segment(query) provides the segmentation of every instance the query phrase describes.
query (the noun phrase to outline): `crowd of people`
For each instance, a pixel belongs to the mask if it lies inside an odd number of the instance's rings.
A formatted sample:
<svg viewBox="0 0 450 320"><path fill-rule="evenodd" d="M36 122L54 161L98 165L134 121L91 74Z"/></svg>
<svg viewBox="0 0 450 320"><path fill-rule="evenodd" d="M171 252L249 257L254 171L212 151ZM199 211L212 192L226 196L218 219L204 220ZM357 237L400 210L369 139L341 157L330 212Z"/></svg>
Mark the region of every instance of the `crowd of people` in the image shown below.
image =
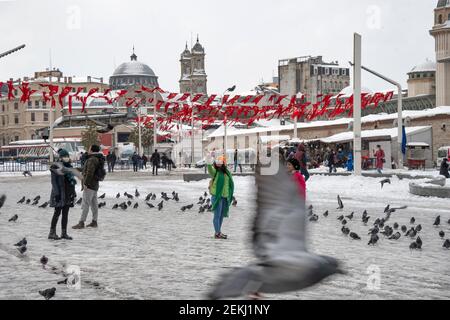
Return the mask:
<svg viewBox="0 0 450 320"><path fill-rule="evenodd" d="M346 150L343 146L329 147L322 147L312 144L300 144L296 146L287 146L282 149L286 160L295 157L299 162L301 166L301 171L307 181L309 178L309 174L308 169L316 169L324 166L328 168L329 173L336 173L338 168L342 168L351 173L354 169L354 165L353 150L350 149ZM380 145L378 145L377 150L373 150L373 159L366 157L362 157L362 168L366 170L373 166L381 175L386 160L384 151Z"/></svg>

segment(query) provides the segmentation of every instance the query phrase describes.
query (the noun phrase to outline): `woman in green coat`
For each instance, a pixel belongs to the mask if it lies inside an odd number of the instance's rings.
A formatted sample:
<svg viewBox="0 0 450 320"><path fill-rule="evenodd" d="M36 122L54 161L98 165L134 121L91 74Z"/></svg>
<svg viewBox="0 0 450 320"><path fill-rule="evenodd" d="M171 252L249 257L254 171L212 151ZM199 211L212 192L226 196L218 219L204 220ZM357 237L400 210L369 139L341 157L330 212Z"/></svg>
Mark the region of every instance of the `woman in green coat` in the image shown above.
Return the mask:
<svg viewBox="0 0 450 320"><path fill-rule="evenodd" d="M212 204L214 212L214 216L213 223L215 231L215 239L227 239L227 236L221 232L223 219L229 217L229 209L232 202L234 191L234 184L232 176L226 165L226 159L224 156L220 156L213 164L211 156L207 159L208 165L208 172L212 179L210 183L210 192L212 196Z"/></svg>

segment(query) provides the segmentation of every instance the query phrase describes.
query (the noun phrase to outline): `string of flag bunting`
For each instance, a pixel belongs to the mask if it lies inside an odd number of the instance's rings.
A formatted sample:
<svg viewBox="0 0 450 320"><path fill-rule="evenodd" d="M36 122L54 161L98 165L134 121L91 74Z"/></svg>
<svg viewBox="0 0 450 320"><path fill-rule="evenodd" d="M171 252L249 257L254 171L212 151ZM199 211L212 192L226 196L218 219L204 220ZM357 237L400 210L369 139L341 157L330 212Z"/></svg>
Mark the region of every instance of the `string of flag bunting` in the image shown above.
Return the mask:
<svg viewBox="0 0 450 320"><path fill-rule="evenodd" d="M109 105L120 103L128 108L155 107L158 114L156 120L161 129L168 130L178 123L190 123L194 120L206 127L217 121L222 121L230 123L238 123L250 125L256 121L264 119L269 120L276 118L311 121L318 118L332 119L346 113L350 118L353 114L353 95L348 97L341 94L336 96L330 95L318 95L315 103L306 101L305 96L292 96L276 94L269 95L259 94L243 96L239 95L226 95L220 96L216 94L209 95L203 94L177 93L167 92L158 87L150 88L143 86L133 90L117 90L94 88L88 90L84 87L50 84L39 84L37 89L32 89L27 81L15 86L11 80L6 82L0 82L0 89L5 85L7 89L5 96L8 100L18 100L22 103L28 103L33 96L40 95L43 101L50 104L51 108L63 108L67 105L68 113L73 114L73 101L81 102L81 112L85 114L89 98L102 99ZM393 91L385 93L361 94L362 109L370 108L377 108L380 104L391 100L394 95ZM153 123L153 116L146 115L133 120L150 127ZM0 91L0 98L3 98L1 90Z"/></svg>

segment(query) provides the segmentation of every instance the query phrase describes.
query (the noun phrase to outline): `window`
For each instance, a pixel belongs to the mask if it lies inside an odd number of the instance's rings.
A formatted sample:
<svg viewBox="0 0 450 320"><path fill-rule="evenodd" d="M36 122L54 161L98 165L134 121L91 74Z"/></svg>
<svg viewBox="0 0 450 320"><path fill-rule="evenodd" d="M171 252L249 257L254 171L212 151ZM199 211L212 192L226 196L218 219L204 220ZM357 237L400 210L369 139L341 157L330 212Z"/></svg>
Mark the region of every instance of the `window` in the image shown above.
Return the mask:
<svg viewBox="0 0 450 320"><path fill-rule="evenodd" d="M2 105L2 112L5 112L5 105Z"/></svg>
<svg viewBox="0 0 450 320"><path fill-rule="evenodd" d="M6 122L5 121L5 117L2 117L2 126L5 126Z"/></svg>
<svg viewBox="0 0 450 320"><path fill-rule="evenodd" d="M44 100L42 104L43 108L45 108L47 104L45 100Z"/></svg>
<svg viewBox="0 0 450 320"><path fill-rule="evenodd" d="M43 115L43 121L47 122L48 120L49 122L48 117L49 116L47 112L46 111Z"/></svg>
<svg viewBox="0 0 450 320"><path fill-rule="evenodd" d="M37 121L35 119L35 114L33 111L31 114L31 121L33 122Z"/></svg>
<svg viewBox="0 0 450 320"><path fill-rule="evenodd" d="M443 19L442 15L439 15L438 19L438 23L441 24L444 22L442 21Z"/></svg>
<svg viewBox="0 0 450 320"><path fill-rule="evenodd" d="M28 108L32 108L32 101L28 101Z"/></svg>
<svg viewBox="0 0 450 320"><path fill-rule="evenodd" d="M38 108L39 108L39 102L37 99L35 102L35 107Z"/></svg>
<svg viewBox="0 0 450 320"><path fill-rule="evenodd" d="M20 137L19 136L15 136L15 141L19 141Z"/></svg>
<svg viewBox="0 0 450 320"><path fill-rule="evenodd" d="M329 75L330 73L330 69L329 68L325 68L325 75Z"/></svg>
<svg viewBox="0 0 450 320"><path fill-rule="evenodd" d="M16 103L18 102L14 103L14 110L17 111L18 111L19 107L18 103Z"/></svg>
<svg viewBox="0 0 450 320"><path fill-rule="evenodd" d="M19 124L19 116L20 115L16 114L14 116L14 124Z"/></svg>
<svg viewBox="0 0 450 320"><path fill-rule="evenodd" d="M448 21L450 21L450 12L448 15Z"/></svg>

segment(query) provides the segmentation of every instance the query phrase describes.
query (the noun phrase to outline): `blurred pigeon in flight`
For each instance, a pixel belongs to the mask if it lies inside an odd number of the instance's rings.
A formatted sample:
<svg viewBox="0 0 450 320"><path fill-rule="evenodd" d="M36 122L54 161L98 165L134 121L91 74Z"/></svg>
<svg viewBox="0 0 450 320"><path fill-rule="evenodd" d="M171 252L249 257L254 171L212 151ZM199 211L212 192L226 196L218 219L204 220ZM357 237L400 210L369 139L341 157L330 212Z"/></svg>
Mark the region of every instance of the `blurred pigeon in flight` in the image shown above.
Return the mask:
<svg viewBox="0 0 450 320"><path fill-rule="evenodd" d="M221 280L208 295L211 299L230 298L244 296L255 292L268 293L279 293L297 291L312 286L335 273L343 273L339 268L339 264L337 260L331 257L317 255L307 251L305 238L306 228L306 210L304 201L299 196L297 187L285 170L283 165L276 175L256 175L257 189L257 213L253 227L253 250L259 261L244 268L237 269L223 276Z"/></svg>

